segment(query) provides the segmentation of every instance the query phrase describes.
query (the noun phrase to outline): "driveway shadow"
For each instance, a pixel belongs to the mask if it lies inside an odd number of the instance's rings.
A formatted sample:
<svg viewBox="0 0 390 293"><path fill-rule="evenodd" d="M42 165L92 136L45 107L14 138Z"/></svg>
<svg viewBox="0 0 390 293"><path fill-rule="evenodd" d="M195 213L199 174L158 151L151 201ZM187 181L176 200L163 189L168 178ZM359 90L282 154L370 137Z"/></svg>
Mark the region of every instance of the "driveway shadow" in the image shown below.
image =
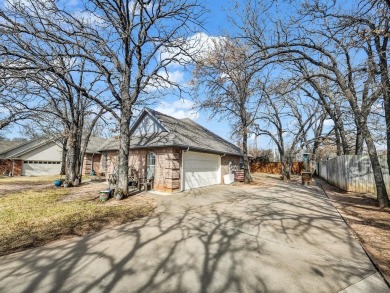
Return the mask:
<svg viewBox="0 0 390 293"><path fill-rule="evenodd" d="M191 193L159 197L160 204L155 213L149 217L94 234L58 242L39 248L1 257L0 292L208 292L337 292L376 272L355 239L334 209L319 190L278 184L265 190L254 187L242 188L219 186L201 189Z"/></svg>

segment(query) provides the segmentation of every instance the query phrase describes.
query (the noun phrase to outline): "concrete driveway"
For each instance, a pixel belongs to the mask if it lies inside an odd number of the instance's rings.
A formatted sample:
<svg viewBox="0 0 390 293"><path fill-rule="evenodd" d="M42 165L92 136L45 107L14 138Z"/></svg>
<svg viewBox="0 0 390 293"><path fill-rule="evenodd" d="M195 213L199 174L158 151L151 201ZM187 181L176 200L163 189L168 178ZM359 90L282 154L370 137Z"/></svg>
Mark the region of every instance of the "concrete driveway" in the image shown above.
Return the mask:
<svg viewBox="0 0 390 293"><path fill-rule="evenodd" d="M316 187L304 187L298 184L288 184L270 177L271 185L246 187L216 186L173 195L153 195L159 198L159 207L151 217L83 237L79 237L53 243L49 245L0 258L0 292L344 292L390 292L383 280L371 263L356 239L321 190Z"/></svg>

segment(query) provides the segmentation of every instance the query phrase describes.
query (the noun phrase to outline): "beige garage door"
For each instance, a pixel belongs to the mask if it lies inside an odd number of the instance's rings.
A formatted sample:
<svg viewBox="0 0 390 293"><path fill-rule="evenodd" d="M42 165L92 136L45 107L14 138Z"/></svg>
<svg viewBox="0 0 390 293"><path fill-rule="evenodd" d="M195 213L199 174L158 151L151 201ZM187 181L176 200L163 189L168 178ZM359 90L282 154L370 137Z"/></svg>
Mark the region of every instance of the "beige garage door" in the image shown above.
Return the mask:
<svg viewBox="0 0 390 293"><path fill-rule="evenodd" d="M59 175L60 173L61 166L61 162L55 161L23 161L22 175L29 176L53 175Z"/></svg>
<svg viewBox="0 0 390 293"><path fill-rule="evenodd" d="M185 152L183 156L183 176L184 190L188 190L194 188L212 185L221 183L220 169L221 163L221 159L219 155L208 154L195 152Z"/></svg>

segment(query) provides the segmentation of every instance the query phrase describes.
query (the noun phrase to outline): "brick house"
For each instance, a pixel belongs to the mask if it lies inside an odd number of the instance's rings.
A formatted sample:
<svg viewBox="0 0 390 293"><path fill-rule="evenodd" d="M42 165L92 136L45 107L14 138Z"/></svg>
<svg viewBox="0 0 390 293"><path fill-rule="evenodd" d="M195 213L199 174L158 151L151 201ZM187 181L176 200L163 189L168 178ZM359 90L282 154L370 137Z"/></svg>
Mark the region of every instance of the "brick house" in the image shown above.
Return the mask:
<svg viewBox="0 0 390 293"><path fill-rule="evenodd" d="M45 138L39 138L28 141L0 141L0 174L7 175L10 173L14 176L28 176L51 175L59 175L60 173L62 160L62 144L57 140ZM98 148L107 140L101 138L91 137L88 143L86 153L84 157L83 172L85 174L90 174L92 167L97 172L101 171L100 170L101 153L98 152Z"/></svg>
<svg viewBox="0 0 390 293"><path fill-rule="evenodd" d="M150 109L144 109L131 128L130 132L131 136L130 146L129 167L139 178L153 178L154 184L154 190L168 192L181 191L199 187L223 183L223 176L230 173L239 166L242 156L239 148L203 127L189 119L177 119ZM102 153L101 160L101 171L105 172L107 177L110 173L115 174L117 170L117 160L119 145L119 139L111 138L98 150Z"/></svg>
<svg viewBox="0 0 390 293"><path fill-rule="evenodd" d="M16 148L21 145L25 143L25 141L1 141L0 144L0 175L9 175L9 173L13 173L16 172L17 174L21 173L21 162L18 160L14 160L5 158L2 154L4 154L11 150Z"/></svg>

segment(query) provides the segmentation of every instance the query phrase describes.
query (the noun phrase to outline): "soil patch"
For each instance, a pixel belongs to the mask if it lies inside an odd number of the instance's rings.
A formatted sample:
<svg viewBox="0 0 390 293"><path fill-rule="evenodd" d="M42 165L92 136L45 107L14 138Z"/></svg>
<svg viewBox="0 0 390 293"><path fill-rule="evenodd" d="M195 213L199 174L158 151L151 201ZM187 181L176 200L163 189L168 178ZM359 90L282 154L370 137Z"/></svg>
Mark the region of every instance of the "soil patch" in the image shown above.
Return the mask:
<svg viewBox="0 0 390 293"><path fill-rule="evenodd" d="M42 190L53 186L53 184L31 184L25 183L22 185L19 184L15 185L11 184L3 185L0 186L0 197L9 195L25 190Z"/></svg>
<svg viewBox="0 0 390 293"><path fill-rule="evenodd" d="M264 187L264 188L273 186L281 181L281 176L279 175L270 174L262 173L253 173L251 174L253 181L248 184L246 184L243 182L234 182L233 185L238 187L253 186L260 186Z"/></svg>
<svg viewBox="0 0 390 293"><path fill-rule="evenodd" d="M377 205L376 197L373 194L348 192L343 191L329 184L325 181L319 178L315 178L317 185L321 186L334 205L347 223L358 237L362 245L373 261L390 284L390 208L380 209Z"/></svg>

